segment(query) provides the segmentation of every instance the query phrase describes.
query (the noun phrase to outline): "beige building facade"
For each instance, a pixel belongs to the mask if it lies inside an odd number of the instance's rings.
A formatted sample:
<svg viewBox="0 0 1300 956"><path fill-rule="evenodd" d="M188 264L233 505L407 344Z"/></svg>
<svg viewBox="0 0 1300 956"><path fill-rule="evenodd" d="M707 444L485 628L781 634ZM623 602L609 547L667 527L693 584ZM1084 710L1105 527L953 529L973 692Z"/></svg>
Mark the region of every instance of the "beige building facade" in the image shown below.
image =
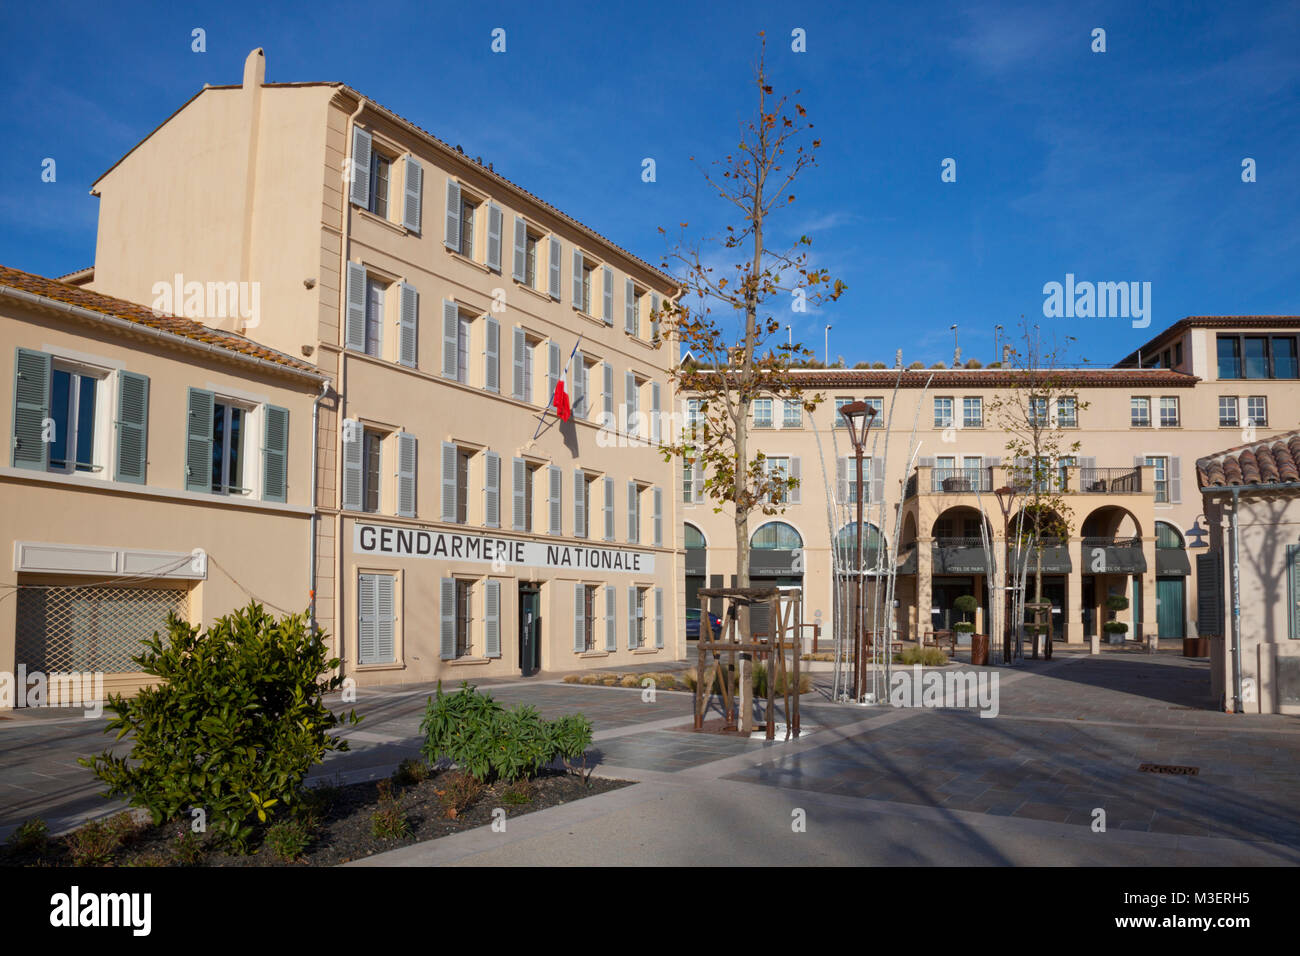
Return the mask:
<svg viewBox="0 0 1300 956"><path fill-rule="evenodd" d="M1191 317L1174 324L1116 367L1060 370L1054 376L1079 399L1044 411L1066 447L1080 445L1052 466L1066 506L1070 537L1052 542L1044 557L1045 597L1052 602L1053 636L1066 642L1104 641L1108 595L1124 595L1130 602L1115 618L1128 624L1128 640L1178 640L1197 636L1195 556L1209 549L1209 528L1195 476L1194 461L1215 448L1294 423L1300 395L1296 355L1300 318L1248 317ZM981 520L992 540L1005 541L1005 519L994 492L1017 482L1025 465L1010 459L994 403L1010 394L1018 373L998 368L919 370L796 370L805 392L826 399L811 416L776 399L756 403L749 445L769 458L769 467L801 480L780 515L751 515L751 578L803 589L805 624L829 625L833 615L834 541L840 539L840 568L850 568L855 545L852 447L836 407L863 400L878 410L864 462L866 568L873 568L882 545L897 568L897 630L909 639L962 620L953 603L966 593L978 599L977 628L982 631L989 600L981 542ZM687 550L687 602L693 607L699 586L728 584L735 571L734 532L730 512L716 513L701 493L702 473L687 466L680 471ZM1011 527L1027 500L1022 486L1009 509ZM908 459L913 423L917 422L915 463Z"/></svg>
<svg viewBox="0 0 1300 956"><path fill-rule="evenodd" d="M308 558L312 534L311 467L312 415L325 378L307 363L186 319L155 315L145 307L14 269L0 267L0 323L6 348L0 352L10 450L0 468L0 534L10 557L0 564L0 672L13 676L5 706L79 702L58 697L51 679L48 700L35 699L35 675L99 674L102 693L133 692L146 678L130 658L140 652L139 641L165 629L168 611L200 626L252 600L300 614L309 604Z"/></svg>
<svg viewBox="0 0 1300 956"><path fill-rule="evenodd" d="M336 643L346 676L371 684L507 675L678 658L683 651L679 519L672 468L657 450L657 411L669 408L667 370L675 346L657 343L656 309L678 291L670 278L476 160L341 83L267 84L262 50L250 54L240 86L206 87L96 182L100 216L96 264L85 280L95 289L143 299L224 285L249 290L237 315L209 315L261 343L310 360L332 383L319 418L315 592L317 620ZM565 424L546 411L561 377L576 414Z"/></svg>

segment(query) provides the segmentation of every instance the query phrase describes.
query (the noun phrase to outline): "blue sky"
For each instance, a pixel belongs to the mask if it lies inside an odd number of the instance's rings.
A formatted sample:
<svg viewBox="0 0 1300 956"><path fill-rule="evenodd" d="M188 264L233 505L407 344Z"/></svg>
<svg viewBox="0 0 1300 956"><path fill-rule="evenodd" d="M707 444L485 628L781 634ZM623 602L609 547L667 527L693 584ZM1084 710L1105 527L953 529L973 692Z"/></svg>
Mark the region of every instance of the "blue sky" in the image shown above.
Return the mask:
<svg viewBox="0 0 1300 956"><path fill-rule="evenodd" d="M993 360L993 326L1017 329L1023 315L1050 337L1076 336L1072 357L1110 364L1183 315L1300 313L1300 11L1296 4L1128 3L1062 4L474 3L125 5L52 3L7 5L0 13L0 91L8 118L0 164L0 263L55 276L93 262L97 208L88 185L205 83L238 83L248 50L265 47L270 81L341 80L455 144L656 265L666 249L658 228L712 234L728 214L689 160L723 157L753 105L751 79L760 29L769 37L768 66L778 93L797 89L824 145L774 229L812 237L811 260L848 284L844 297L819 312L778 314L821 357L824 325L831 322L830 354L855 361L950 361L956 322L964 356ZM1069 273L1081 280L1151 282L1153 323L1142 331L1123 318L1045 318L1043 285ZM1242 183L1240 164L1248 156L1257 163L1257 182ZM491 30L506 29L506 53L491 53ZM640 181L644 157L656 160L657 182ZM794 28L806 30L807 53L789 49ZM206 53L190 51L194 27L206 30ZM957 182L941 182L941 162L956 159ZM1092 53L1092 30L1106 29L1106 53ZM40 180L45 157L57 162L57 182Z"/></svg>

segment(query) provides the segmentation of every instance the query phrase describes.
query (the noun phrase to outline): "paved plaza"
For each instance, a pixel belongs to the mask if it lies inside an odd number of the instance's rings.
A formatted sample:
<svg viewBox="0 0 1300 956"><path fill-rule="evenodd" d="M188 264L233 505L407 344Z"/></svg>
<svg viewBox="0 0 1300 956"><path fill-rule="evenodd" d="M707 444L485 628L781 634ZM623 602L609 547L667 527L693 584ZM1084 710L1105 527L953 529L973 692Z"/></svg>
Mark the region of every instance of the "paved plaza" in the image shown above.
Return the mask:
<svg viewBox="0 0 1300 956"><path fill-rule="evenodd" d="M592 720L596 737L588 755L599 774L637 781L639 785L510 820L504 834L485 828L385 853L359 864L852 864L1241 865L1300 863L1300 721L1290 717L1223 714L1208 701L1208 664L1164 652L1154 655L1111 648L1097 657L1058 648L1055 659L999 671L999 716L987 720L972 709L861 707L832 703L826 674L802 704L803 738L773 742L690 732L691 695L660 690L651 702L636 688L564 684L553 676L482 683L501 703L534 705L545 718L580 710ZM75 757L105 748L104 721L21 711L0 722L0 836L27 817L43 816L55 830L112 809ZM429 686L364 691L355 706L366 720L348 733L352 750L333 756L313 774L349 782L388 775L399 761L418 752L418 728ZM1195 775L1141 772L1142 763L1198 768Z"/></svg>

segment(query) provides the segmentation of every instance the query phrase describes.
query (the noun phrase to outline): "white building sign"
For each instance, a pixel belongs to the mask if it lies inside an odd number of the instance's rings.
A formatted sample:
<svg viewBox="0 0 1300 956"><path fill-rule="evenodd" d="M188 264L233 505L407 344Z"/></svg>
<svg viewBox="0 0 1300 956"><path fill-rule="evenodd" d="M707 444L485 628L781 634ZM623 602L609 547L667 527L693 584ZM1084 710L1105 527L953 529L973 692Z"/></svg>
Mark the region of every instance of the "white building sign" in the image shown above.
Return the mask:
<svg viewBox="0 0 1300 956"><path fill-rule="evenodd" d="M502 564L508 567L545 567L649 575L654 574L654 554L615 548L531 541L484 535L443 532L365 524L355 524L353 553L408 558L424 558L487 564Z"/></svg>

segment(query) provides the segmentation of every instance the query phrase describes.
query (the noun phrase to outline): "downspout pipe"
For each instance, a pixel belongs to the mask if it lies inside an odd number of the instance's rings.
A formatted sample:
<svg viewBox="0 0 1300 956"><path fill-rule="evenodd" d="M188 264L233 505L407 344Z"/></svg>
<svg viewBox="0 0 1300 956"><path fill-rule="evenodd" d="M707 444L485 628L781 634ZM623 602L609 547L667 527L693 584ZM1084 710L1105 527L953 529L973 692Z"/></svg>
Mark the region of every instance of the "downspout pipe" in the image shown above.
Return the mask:
<svg viewBox="0 0 1300 956"><path fill-rule="evenodd" d="M317 510L318 488L319 407L322 400L327 396L329 389L328 380L322 380L320 392L314 400L312 409L311 494L311 516L309 524L309 625L313 634L317 632L316 595L316 578L318 557L317 540L318 514Z"/></svg>

